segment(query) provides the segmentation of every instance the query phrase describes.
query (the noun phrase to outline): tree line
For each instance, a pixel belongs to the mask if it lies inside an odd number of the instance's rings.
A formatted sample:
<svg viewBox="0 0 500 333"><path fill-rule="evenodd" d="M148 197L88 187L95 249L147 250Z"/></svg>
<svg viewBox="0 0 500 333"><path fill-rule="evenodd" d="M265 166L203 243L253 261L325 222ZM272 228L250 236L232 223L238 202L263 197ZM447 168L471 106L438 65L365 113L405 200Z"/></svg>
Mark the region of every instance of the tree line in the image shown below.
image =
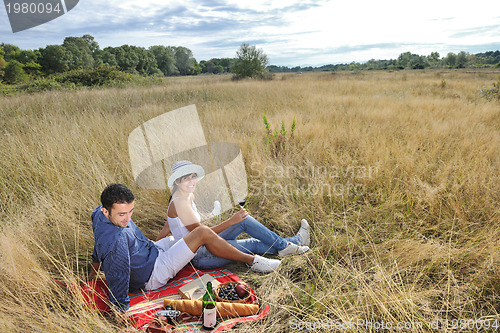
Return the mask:
<svg viewBox="0 0 500 333"><path fill-rule="evenodd" d="M108 47L101 49L92 35L85 35L81 37L66 37L61 45L51 45L34 50L23 50L12 44L0 43L0 75L5 83L18 83L26 81L28 77L39 76L61 73L77 69L89 69L101 66L112 66L123 72L148 76L155 75L192 75L200 73L202 69L193 56L192 51L185 47L179 46L167 46L157 45L146 48L129 45L124 45L117 47Z"/></svg>
<svg viewBox="0 0 500 333"><path fill-rule="evenodd" d="M11 84L23 83L32 78L42 77L79 70L87 70L105 67L112 67L122 72L146 76L161 76L194 75L202 73L217 74L232 73L238 76L253 76L261 75L267 64L267 57L261 50L244 43L237 52L237 58L215 58L198 63L190 49L180 46L170 46L156 45L148 48L126 45L101 49L92 35L85 35L81 37L66 37L61 45L50 45L34 50L23 50L13 44L0 43L0 82ZM104 69L100 74L110 72ZM250 75L247 67L251 68Z"/></svg>
<svg viewBox="0 0 500 333"><path fill-rule="evenodd" d="M415 54L408 52L400 54L397 59L385 60L378 60L372 59L363 63L354 62L341 64L331 64L318 67L311 66L305 67L268 66L269 72L295 72L316 71L369 70L392 70L415 69L438 68L475 68L500 67L500 51L496 51L490 51L482 53L472 54L462 51L456 54L451 52L443 57L437 52L433 52L427 56Z"/></svg>
<svg viewBox="0 0 500 333"><path fill-rule="evenodd" d="M500 51L471 54L462 51L457 54L449 53L442 58L436 51L425 57L409 52L401 53L397 59L385 60L370 60L364 63L333 64L317 67L292 67L268 65L268 60L263 51L247 44L242 44L235 58L215 58L198 62L194 57L192 51L185 47L156 45L148 48L126 45L101 49L92 35L85 35L81 37L66 37L61 45L50 45L34 50L23 50L12 44L0 43L0 82L11 84L23 83L33 78L42 77L79 70L89 70L103 67L116 69L121 72L146 76L196 75L201 73L218 74L231 73L238 77L265 77L265 73L315 71L420 69L431 68L461 68L500 67ZM100 74L111 75L107 69L103 69ZM88 77L88 73L79 73L84 75Z"/></svg>

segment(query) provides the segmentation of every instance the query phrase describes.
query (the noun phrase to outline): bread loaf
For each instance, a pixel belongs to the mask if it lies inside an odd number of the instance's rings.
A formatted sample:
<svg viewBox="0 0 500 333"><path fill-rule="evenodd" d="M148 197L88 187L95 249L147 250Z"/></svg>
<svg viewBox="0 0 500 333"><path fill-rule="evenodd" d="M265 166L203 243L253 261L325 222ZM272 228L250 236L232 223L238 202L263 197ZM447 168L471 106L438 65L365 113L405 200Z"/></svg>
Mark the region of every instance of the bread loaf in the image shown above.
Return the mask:
<svg viewBox="0 0 500 333"><path fill-rule="evenodd" d="M259 306L254 304L231 303L229 302L217 302L217 315L220 317L240 317L252 315L256 314L259 310ZM202 301L194 300L178 300L164 299L164 306L170 305L173 309L193 315L202 315Z"/></svg>
<svg viewBox="0 0 500 333"><path fill-rule="evenodd" d="M221 317L242 317L257 314L259 310L259 306L254 304L237 303L223 302L217 302L217 314Z"/></svg>
<svg viewBox="0 0 500 333"><path fill-rule="evenodd" d="M188 300L184 299L178 300L165 299L164 302L164 307L168 306L172 306L173 309L193 315L198 315L198 316L202 314L202 301L196 300Z"/></svg>

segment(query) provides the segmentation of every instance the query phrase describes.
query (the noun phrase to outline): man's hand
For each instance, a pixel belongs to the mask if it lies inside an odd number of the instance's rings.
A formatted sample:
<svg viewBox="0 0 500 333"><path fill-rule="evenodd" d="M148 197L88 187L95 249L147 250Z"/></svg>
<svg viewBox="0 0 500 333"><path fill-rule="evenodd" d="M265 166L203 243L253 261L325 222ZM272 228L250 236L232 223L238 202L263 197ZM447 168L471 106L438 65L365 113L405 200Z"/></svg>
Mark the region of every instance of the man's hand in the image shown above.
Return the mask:
<svg viewBox="0 0 500 333"><path fill-rule="evenodd" d="M134 332L138 332L140 331L130 325L131 324L129 316L125 312L117 310L118 309L113 309L112 311L104 315L113 323L113 324L117 326L117 331L115 332L125 333Z"/></svg>
<svg viewBox="0 0 500 333"><path fill-rule="evenodd" d="M114 313L114 318L117 324L121 326L121 325L128 324L129 320L129 319L128 315L124 312L119 311L115 310Z"/></svg>
<svg viewBox="0 0 500 333"><path fill-rule="evenodd" d="M88 277L90 281L96 279L97 276L100 268L100 263L93 262L90 269Z"/></svg>

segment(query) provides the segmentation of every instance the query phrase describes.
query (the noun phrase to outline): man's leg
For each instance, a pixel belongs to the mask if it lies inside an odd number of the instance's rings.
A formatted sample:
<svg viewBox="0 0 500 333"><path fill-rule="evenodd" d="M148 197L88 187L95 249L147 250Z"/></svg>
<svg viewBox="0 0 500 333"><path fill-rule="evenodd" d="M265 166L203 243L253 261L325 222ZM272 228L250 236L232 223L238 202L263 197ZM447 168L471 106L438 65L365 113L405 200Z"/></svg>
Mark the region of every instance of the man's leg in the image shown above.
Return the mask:
<svg viewBox="0 0 500 333"><path fill-rule="evenodd" d="M183 238L185 242L192 252L196 252L203 244L213 255L235 261L237 261L252 265L254 260L254 256L240 251L219 236L208 227L203 224L192 231Z"/></svg>

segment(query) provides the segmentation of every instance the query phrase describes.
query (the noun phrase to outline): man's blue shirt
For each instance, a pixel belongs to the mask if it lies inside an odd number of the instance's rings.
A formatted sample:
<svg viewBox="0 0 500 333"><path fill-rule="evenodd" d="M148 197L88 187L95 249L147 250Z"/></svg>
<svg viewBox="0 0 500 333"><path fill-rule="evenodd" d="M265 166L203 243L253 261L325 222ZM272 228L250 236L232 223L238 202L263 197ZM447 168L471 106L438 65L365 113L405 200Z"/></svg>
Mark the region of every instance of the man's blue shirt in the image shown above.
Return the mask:
<svg viewBox="0 0 500 333"><path fill-rule="evenodd" d="M92 214L92 224L94 235L94 250L92 256L94 262L100 262L105 274L107 284L110 290L110 302L119 309L124 311L128 309L130 304L128 293L137 291L143 288L145 284L149 279L153 270L155 262L158 256L158 250L152 241L148 240L132 220L128 224L125 228L114 225L109 219L105 217L101 210L102 206L98 206Z"/></svg>

